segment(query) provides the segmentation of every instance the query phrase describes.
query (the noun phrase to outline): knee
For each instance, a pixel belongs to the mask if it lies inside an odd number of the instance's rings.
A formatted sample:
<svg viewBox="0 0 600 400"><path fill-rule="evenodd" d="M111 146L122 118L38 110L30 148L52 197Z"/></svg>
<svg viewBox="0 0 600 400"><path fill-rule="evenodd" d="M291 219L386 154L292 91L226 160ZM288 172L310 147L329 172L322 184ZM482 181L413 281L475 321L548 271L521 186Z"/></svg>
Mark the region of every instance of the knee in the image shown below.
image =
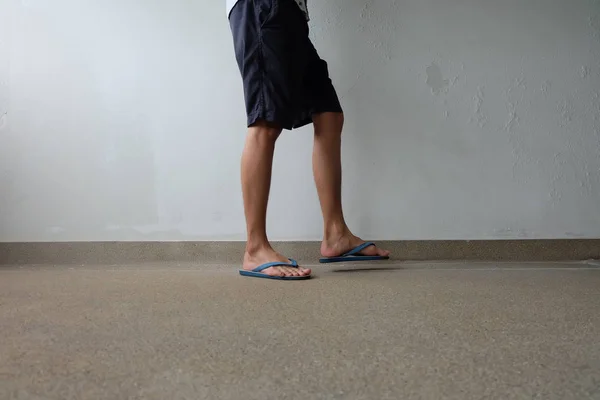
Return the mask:
<svg viewBox="0 0 600 400"><path fill-rule="evenodd" d="M344 124L344 114L342 113L334 113L334 118L333 116L334 121L334 125L336 128L340 133L341 134Z"/></svg>
<svg viewBox="0 0 600 400"><path fill-rule="evenodd" d="M314 118L315 132L318 136L326 136L330 137L335 136L341 136L344 124L344 113L325 113L320 115L319 115Z"/></svg>
<svg viewBox="0 0 600 400"><path fill-rule="evenodd" d="M325 125L328 126L329 129L333 131L338 131L341 133L344 123L344 114L342 113L327 113L326 116L327 120Z"/></svg>
<svg viewBox="0 0 600 400"><path fill-rule="evenodd" d="M251 139L263 142L275 142L281 133L282 129L275 125L266 121L258 121L249 128L248 133L248 138Z"/></svg>

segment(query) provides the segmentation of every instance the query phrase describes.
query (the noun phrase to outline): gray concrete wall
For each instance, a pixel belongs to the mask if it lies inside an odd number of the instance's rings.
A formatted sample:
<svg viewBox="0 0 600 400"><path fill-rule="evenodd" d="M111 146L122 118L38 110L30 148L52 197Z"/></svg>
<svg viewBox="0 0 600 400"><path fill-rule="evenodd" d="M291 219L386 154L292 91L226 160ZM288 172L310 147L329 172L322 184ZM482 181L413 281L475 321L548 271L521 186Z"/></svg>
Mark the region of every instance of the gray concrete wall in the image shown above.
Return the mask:
<svg viewBox="0 0 600 400"><path fill-rule="evenodd" d="M406 0L398 1L312 0L310 6L312 37L326 60L348 116L344 147L345 182L344 195L349 223L363 236L375 239L471 239L600 237L600 6L599 0ZM236 240L245 238L239 183L239 156L243 143L245 118L241 87L223 1L91 0L20 1L0 0L0 241L119 240ZM274 239L318 240L322 223L310 170L311 134L309 127L283 136L277 150L269 229Z"/></svg>

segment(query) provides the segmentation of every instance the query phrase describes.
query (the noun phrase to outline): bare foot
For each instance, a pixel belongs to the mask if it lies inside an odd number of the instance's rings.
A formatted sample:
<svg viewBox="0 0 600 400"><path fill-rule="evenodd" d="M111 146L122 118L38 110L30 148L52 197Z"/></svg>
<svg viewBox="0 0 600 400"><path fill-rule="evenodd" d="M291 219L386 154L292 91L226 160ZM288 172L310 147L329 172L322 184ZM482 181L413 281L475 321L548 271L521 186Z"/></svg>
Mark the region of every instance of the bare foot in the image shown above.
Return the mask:
<svg viewBox="0 0 600 400"><path fill-rule="evenodd" d="M346 253L364 243L366 242L360 238L355 236L349 231L346 233L325 238L321 246L321 254L325 257L336 257ZM375 246L369 246L357 254L368 256L380 256L387 257L391 254L389 251L381 249Z"/></svg>
<svg viewBox="0 0 600 400"><path fill-rule="evenodd" d="M262 265L273 262L279 262L290 263L290 260L276 252L271 247L265 247L258 250L250 252L246 251L244 258L243 265L244 270L250 271ZM311 274L311 270L301 267L293 267L278 266L265 269L260 272L270 276L286 277L297 276L307 276Z"/></svg>

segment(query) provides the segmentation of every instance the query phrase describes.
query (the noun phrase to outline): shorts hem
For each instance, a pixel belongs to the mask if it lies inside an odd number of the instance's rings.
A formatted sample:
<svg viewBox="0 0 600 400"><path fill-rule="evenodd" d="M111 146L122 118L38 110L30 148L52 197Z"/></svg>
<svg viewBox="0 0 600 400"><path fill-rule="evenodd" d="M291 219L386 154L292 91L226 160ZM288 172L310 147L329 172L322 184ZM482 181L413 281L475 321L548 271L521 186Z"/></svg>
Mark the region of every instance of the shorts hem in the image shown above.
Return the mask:
<svg viewBox="0 0 600 400"><path fill-rule="evenodd" d="M343 109L340 107L329 107L327 108L319 109L318 111L314 111L310 113L310 116L301 119L293 125L293 129L297 129L310 124L313 123L313 117L320 114L325 113L338 113L343 114Z"/></svg>
<svg viewBox="0 0 600 400"><path fill-rule="evenodd" d="M288 119L280 118L277 114L273 113L268 113L258 112L250 114L247 118L247 127L250 127L256 123L257 121L262 120L266 121L270 123L273 123L285 130L292 130L294 127L292 122Z"/></svg>
<svg viewBox="0 0 600 400"><path fill-rule="evenodd" d="M267 113L261 112L255 112L250 114L247 118L247 127L254 125L257 121L262 120L276 124L284 130L289 130L289 131L301 128L305 126L313 123L313 117L316 115L330 112L343 114L343 109L340 107L331 107L325 108L310 113L310 115L302 118L293 122L288 118L281 118L278 113L268 112Z"/></svg>

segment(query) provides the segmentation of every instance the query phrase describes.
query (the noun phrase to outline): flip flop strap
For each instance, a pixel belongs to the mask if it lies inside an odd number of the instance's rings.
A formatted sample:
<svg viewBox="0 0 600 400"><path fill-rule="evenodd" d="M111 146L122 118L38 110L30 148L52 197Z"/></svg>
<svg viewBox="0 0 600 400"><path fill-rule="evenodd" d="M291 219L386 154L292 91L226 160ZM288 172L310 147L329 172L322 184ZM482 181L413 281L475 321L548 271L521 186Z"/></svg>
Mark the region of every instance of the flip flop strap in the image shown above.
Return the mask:
<svg viewBox="0 0 600 400"><path fill-rule="evenodd" d="M277 266L283 266L297 268L298 264L296 260L290 259L289 258L290 263L280 262L273 262L264 264L257 267L257 268L253 269L253 272L261 272L269 268Z"/></svg>
<svg viewBox="0 0 600 400"><path fill-rule="evenodd" d="M344 256L351 256L356 255L366 248L371 246L375 246L375 243L373 242L367 242L360 245L348 252L343 255Z"/></svg>

